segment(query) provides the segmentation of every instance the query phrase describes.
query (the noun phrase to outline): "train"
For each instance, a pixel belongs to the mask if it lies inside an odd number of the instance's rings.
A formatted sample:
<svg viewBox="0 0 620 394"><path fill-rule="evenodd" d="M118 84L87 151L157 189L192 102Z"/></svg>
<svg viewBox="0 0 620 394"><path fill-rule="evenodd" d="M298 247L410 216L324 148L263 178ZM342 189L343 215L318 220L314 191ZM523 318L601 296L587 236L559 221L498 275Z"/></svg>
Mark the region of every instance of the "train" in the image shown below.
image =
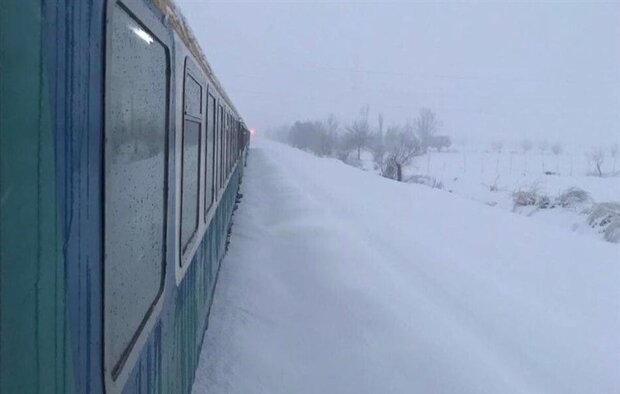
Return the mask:
<svg viewBox="0 0 620 394"><path fill-rule="evenodd" d="M250 131L215 75L185 18L171 0L0 0L0 393L187 393L191 391L220 266L226 249L249 147Z"/></svg>

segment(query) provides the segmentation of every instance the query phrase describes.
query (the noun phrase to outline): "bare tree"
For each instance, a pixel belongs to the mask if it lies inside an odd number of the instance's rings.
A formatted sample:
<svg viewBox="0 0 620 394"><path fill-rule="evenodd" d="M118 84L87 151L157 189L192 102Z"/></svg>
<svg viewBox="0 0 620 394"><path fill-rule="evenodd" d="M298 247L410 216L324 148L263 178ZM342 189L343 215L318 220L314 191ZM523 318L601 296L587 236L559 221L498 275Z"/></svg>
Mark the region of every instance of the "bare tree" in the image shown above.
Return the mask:
<svg viewBox="0 0 620 394"><path fill-rule="evenodd" d="M415 121L415 130L419 139L419 142L424 152L426 152L428 148L431 144L433 136L437 133L441 126L440 122L433 111L427 108L420 109L420 111L418 116Z"/></svg>
<svg viewBox="0 0 620 394"><path fill-rule="evenodd" d="M619 154L619 148L618 144L613 144L610 148L610 154L613 159L617 158Z"/></svg>
<svg viewBox="0 0 620 394"><path fill-rule="evenodd" d="M439 153L444 148L448 149L452 144L451 138L449 136L443 135L436 135L431 137L430 142L427 147L430 148L435 148Z"/></svg>
<svg viewBox="0 0 620 394"><path fill-rule="evenodd" d="M355 149L353 142L352 142L350 133L344 133L346 134L341 134L337 136L335 150L336 157L340 160L346 163L350 163L350 156L351 152Z"/></svg>
<svg viewBox="0 0 620 394"><path fill-rule="evenodd" d="M333 155L336 148L338 135L339 123L334 114L330 114L327 119L323 122L321 124L319 139L319 150L318 154L321 156L329 156Z"/></svg>
<svg viewBox="0 0 620 394"><path fill-rule="evenodd" d="M563 147L561 143L557 142L551 146L551 150L553 154L557 156L561 154L563 151Z"/></svg>
<svg viewBox="0 0 620 394"><path fill-rule="evenodd" d="M491 144L491 146L492 150L498 153L501 153L503 148L503 142L501 141L493 141Z"/></svg>
<svg viewBox="0 0 620 394"><path fill-rule="evenodd" d="M403 128L391 127L387 130L385 138L386 151L385 160L385 167L382 173L383 176L399 181L403 181L403 167L411 163L414 157L423 154L424 150L420 142L420 139L415 136L412 126L408 125Z"/></svg>
<svg viewBox="0 0 620 394"><path fill-rule="evenodd" d="M320 140L321 126L320 122L312 121L296 121L290 129L288 139L290 144L295 147L304 150L312 152L316 154L319 150Z"/></svg>
<svg viewBox="0 0 620 394"><path fill-rule="evenodd" d="M349 138L348 136L349 143L357 150L357 160L359 161L361 158L361 150L368 145L369 140L371 135L369 122L368 118L369 110L369 106L364 106L360 111L359 118L354 121L352 125L348 129Z"/></svg>
<svg viewBox="0 0 620 394"><path fill-rule="evenodd" d="M588 158L595 168L597 173L598 173L598 177L603 175L602 168L605 158L605 153L603 149L601 148L595 148L588 154Z"/></svg>
<svg viewBox="0 0 620 394"><path fill-rule="evenodd" d="M521 142L521 148L523 153L527 153L528 152L533 148L533 144L531 140L527 139L523 139Z"/></svg>
<svg viewBox="0 0 620 394"><path fill-rule="evenodd" d="M373 160L376 168L381 170L383 174L384 169L386 149L385 145L383 127L384 129L384 119L382 114L378 114L378 128L376 132L372 134L369 144L369 148L373 156Z"/></svg>

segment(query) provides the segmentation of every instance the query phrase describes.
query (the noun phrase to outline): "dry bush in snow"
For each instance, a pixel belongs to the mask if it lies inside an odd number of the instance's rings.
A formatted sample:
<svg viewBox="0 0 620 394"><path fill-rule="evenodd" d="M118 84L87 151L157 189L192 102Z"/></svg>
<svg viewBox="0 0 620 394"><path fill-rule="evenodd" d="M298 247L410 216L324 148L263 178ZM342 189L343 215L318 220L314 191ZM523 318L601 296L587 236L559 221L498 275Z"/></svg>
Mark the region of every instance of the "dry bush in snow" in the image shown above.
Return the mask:
<svg viewBox="0 0 620 394"><path fill-rule="evenodd" d="M612 202L605 202L603 203L597 203L592 206L588 219L588 223L593 227L600 226L604 226L612 222L616 218L620 218L620 203Z"/></svg>
<svg viewBox="0 0 620 394"><path fill-rule="evenodd" d="M556 201L559 206L566 208L571 208L591 201L589 193L582 189L575 187L571 187L562 192L558 197Z"/></svg>
<svg viewBox="0 0 620 394"><path fill-rule="evenodd" d="M604 232L604 237L606 241L616 243L620 243L620 219L616 219L608 225Z"/></svg>
<svg viewBox="0 0 620 394"><path fill-rule="evenodd" d="M602 203L594 204L591 210L588 218L588 222L593 228L602 227L605 240L611 242L620 243L620 203L614 202Z"/></svg>
<svg viewBox="0 0 620 394"><path fill-rule="evenodd" d="M512 193L513 203L513 209L520 207L530 206L537 207L543 209L552 207L551 200L547 195L543 194L539 191L537 187L530 187L530 188L518 190Z"/></svg>
<svg viewBox="0 0 620 394"><path fill-rule="evenodd" d="M430 176L420 175L411 175L407 180L408 183L413 183L420 184L431 187L432 188L439 189L443 189L443 183L435 178Z"/></svg>

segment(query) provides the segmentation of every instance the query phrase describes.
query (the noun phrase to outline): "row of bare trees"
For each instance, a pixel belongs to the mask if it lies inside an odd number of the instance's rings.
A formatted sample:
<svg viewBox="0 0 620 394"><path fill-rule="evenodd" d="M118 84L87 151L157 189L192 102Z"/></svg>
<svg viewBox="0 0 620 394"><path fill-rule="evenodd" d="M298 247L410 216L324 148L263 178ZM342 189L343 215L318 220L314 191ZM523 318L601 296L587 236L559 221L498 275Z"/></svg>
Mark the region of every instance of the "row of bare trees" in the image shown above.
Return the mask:
<svg viewBox="0 0 620 394"><path fill-rule="evenodd" d="M616 163L620 153L618 144L612 144L608 149L598 146L586 152L586 157L592 166L594 175L600 176L604 176L603 165L609 155L613 164L612 173L616 174ZM565 151L563 146L559 141L550 145L546 140L538 141L538 148L541 154L546 154L548 149L553 155L558 156L560 155ZM528 139L522 139L519 145L520 149L523 154L526 154L534 148L534 143ZM491 144L491 150L501 154L504 147L503 141L493 141Z"/></svg>
<svg viewBox="0 0 620 394"><path fill-rule="evenodd" d="M403 168L411 163L414 158L425 153L430 149L442 150L450 147L451 141L448 136L437 135L442 125L433 111L429 109L422 109L414 121L408 122L403 125L392 125L386 128L383 114L378 115L376 124L372 124L369 117L369 107L365 106L360 110L359 114L350 124L342 127L333 114L323 121L298 121L289 127L282 127L271 132L272 137L282 140L297 148L312 152L317 155L335 157L349 164L361 166L362 152L367 151L371 153L375 166L383 176L400 181L403 181Z"/></svg>
<svg viewBox="0 0 620 394"><path fill-rule="evenodd" d="M594 175L600 176L602 177L604 175L603 170L603 165L607 157L606 150L602 147L596 147L586 154L595 171L594 170ZM617 160L620 155L618 144L613 144L609 149L609 155L612 159L613 165L612 173L616 176L616 164Z"/></svg>

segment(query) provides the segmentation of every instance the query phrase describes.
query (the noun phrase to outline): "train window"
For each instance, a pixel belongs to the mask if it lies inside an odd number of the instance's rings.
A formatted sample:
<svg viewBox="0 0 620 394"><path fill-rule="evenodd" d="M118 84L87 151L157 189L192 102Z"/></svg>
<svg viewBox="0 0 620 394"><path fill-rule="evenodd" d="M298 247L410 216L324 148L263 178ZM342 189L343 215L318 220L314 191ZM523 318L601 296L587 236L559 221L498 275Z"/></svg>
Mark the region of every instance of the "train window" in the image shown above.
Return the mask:
<svg viewBox="0 0 620 394"><path fill-rule="evenodd" d="M202 88L200 84L189 74L186 75L185 92L185 113L194 116L199 117L202 112L201 104L202 94Z"/></svg>
<svg viewBox="0 0 620 394"><path fill-rule="evenodd" d="M240 128L240 124L241 123L237 122L237 125L235 137L235 144L236 160L238 159L239 153L239 144Z"/></svg>
<svg viewBox="0 0 620 394"><path fill-rule="evenodd" d="M182 139L181 210L181 243L182 251L184 252L198 229L199 219L198 213L199 209L200 146L202 121L200 116L201 112L201 108L202 86L188 73L186 72L184 98L184 106L185 110Z"/></svg>
<svg viewBox="0 0 620 394"><path fill-rule="evenodd" d="M112 10L108 29L110 49L106 74L107 79L105 116L104 233L104 273L105 345L106 359L113 377L117 376L137 336L146 322L163 289L166 251L165 237L166 219L168 86L169 70L167 49L152 34L117 4Z"/></svg>
<svg viewBox="0 0 620 394"><path fill-rule="evenodd" d="M224 149L225 153L224 160L225 175L224 179L226 180L228 177L228 164L229 154L228 150L229 142L230 120L229 114L227 112L226 114L226 119L225 138L225 142Z"/></svg>
<svg viewBox="0 0 620 394"><path fill-rule="evenodd" d="M230 163L231 173L232 171L232 167L234 163L234 139L236 127L236 121L233 116L231 124L230 145L230 153L231 157L230 159Z"/></svg>
<svg viewBox="0 0 620 394"><path fill-rule="evenodd" d="M219 116L219 112L216 101L215 116L215 134L214 155L213 159L214 165L214 182L213 180L214 188L214 192L215 194L214 199L217 199L218 195L219 185L219 157L220 153L219 148L219 142L220 138L219 129L220 120Z"/></svg>
<svg viewBox="0 0 620 394"><path fill-rule="evenodd" d="M239 145L240 128L240 124L238 121L237 124L235 136L235 157L236 155L235 161L237 161L239 156L239 149L240 143Z"/></svg>
<svg viewBox="0 0 620 394"><path fill-rule="evenodd" d="M227 177L230 173L231 155L231 149L232 123L232 118L230 114L228 115L229 123L229 124L227 136Z"/></svg>
<svg viewBox="0 0 620 394"><path fill-rule="evenodd" d="M220 117L219 131L220 139L218 148L220 152L218 165L219 169L219 188L222 188L224 181L224 164L223 160L224 156L224 140L225 136L224 133L225 127L225 123L223 107L220 104L219 109L219 119Z"/></svg>
<svg viewBox="0 0 620 394"><path fill-rule="evenodd" d="M228 157L227 164L228 174L230 174L232 158L231 152L232 140L232 134L233 128L232 117L229 113L229 119L228 140L227 149Z"/></svg>
<svg viewBox="0 0 620 394"><path fill-rule="evenodd" d="M218 110L218 154L217 167L218 165L218 177L217 175L218 183L218 192L222 186L222 169L221 162L223 153L221 148L223 139L223 132L222 134L223 126L222 107L220 106Z"/></svg>
<svg viewBox="0 0 620 394"><path fill-rule="evenodd" d="M215 137L215 98L209 93L207 101L207 109L206 113L207 117L206 138L206 155L205 159L206 163L205 176L205 216L205 218L214 200L214 191L215 187L214 180L215 156L214 154L216 138Z"/></svg>
<svg viewBox="0 0 620 394"><path fill-rule="evenodd" d="M237 124L235 119L233 117L233 129L231 135L231 168L235 161L236 157L235 151L236 141L236 136Z"/></svg>
<svg viewBox="0 0 620 394"><path fill-rule="evenodd" d="M225 179L226 179L225 175L226 171L225 164L225 156L226 158L225 152L226 130L226 115L224 110L222 107L221 116L222 121L221 130L221 151L222 153L220 159L221 174L220 181L220 187L223 187Z"/></svg>
<svg viewBox="0 0 620 394"><path fill-rule="evenodd" d="M229 123L228 112L224 111L224 144L223 148L224 152L224 157L222 162L222 166L224 169L224 177L223 182L226 182L226 178L228 178L228 129Z"/></svg>

